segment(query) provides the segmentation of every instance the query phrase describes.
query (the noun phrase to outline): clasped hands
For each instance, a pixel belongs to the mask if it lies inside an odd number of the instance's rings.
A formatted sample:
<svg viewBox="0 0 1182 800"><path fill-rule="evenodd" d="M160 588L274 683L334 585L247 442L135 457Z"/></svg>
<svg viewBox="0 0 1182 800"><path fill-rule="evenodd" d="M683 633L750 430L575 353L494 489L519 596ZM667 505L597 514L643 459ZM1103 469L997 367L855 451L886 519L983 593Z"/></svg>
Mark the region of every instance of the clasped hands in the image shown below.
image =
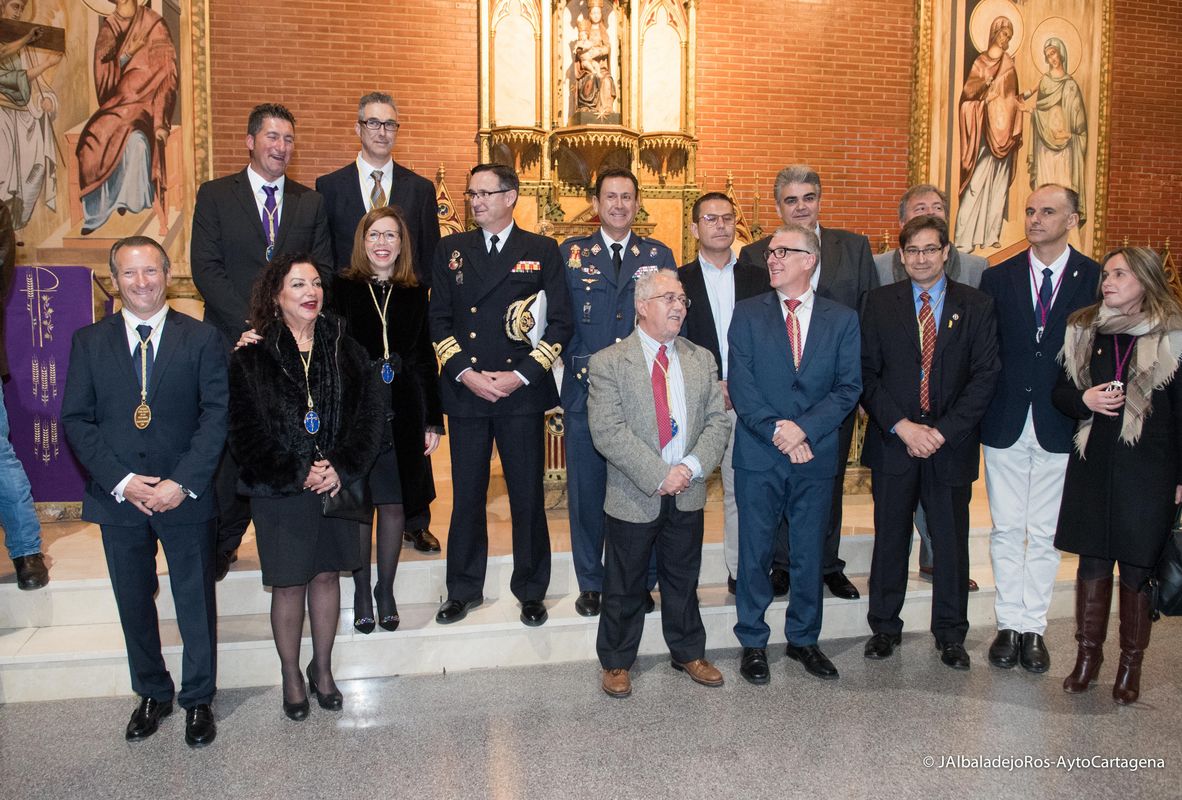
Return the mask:
<svg viewBox="0 0 1182 800"><path fill-rule="evenodd" d="M524 385L522 380L514 371L478 371L474 369L467 369L460 377L460 381L471 391L479 397L489 402L494 402L507 397L514 391Z"/></svg>
<svg viewBox="0 0 1182 800"><path fill-rule="evenodd" d="M1111 417L1117 416L1126 399L1123 389L1110 389L1111 384L1107 382L1092 387L1083 393L1083 402L1092 412Z"/></svg>
<svg viewBox="0 0 1182 800"><path fill-rule="evenodd" d="M907 451L910 456L918 458L927 458L933 455L946 441L944 437L936 428L903 419L896 424L894 431L907 447Z"/></svg>
<svg viewBox="0 0 1182 800"><path fill-rule="evenodd" d="M151 516L155 512L164 512L176 508L187 496L179 483L155 476L133 475L123 490L123 497L145 515Z"/></svg>
<svg viewBox="0 0 1182 800"><path fill-rule="evenodd" d="M676 464L671 466L664 480L658 490L657 494L662 496L679 494L688 488L693 479L691 468L684 464Z"/></svg>
<svg viewBox="0 0 1182 800"><path fill-rule="evenodd" d="M798 464L805 463L815 458L807 441L807 435L803 429L794 422L787 420L780 420L776 422L772 442L782 454L789 457L791 463Z"/></svg>
<svg viewBox="0 0 1182 800"><path fill-rule="evenodd" d="M329 493L329 497L335 497L340 489L340 479L334 467L325 458L313 462L309 473L303 484L304 488L309 489L318 494Z"/></svg>

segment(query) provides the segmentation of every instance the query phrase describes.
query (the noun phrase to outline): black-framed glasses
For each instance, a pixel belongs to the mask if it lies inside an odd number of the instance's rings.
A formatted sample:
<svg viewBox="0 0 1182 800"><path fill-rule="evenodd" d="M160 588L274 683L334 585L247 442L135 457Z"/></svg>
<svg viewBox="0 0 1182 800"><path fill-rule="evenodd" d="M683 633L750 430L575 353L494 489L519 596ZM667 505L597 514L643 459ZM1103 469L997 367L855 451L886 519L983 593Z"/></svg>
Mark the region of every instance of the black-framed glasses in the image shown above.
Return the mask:
<svg viewBox="0 0 1182 800"><path fill-rule="evenodd" d="M796 253L812 255L811 251L805 249L786 247L768 248L765 254L765 261L770 261L773 257L779 260L785 259L789 253Z"/></svg>
<svg viewBox="0 0 1182 800"><path fill-rule="evenodd" d="M649 300L660 300L667 305L672 305L675 303L680 303L687 309L691 306L691 300L684 294L676 294L672 292L668 292L662 294L654 295L646 299Z"/></svg>
<svg viewBox="0 0 1182 800"><path fill-rule="evenodd" d="M363 126L372 131L376 131L382 128L391 133L396 132L400 127L400 123L396 120L381 120L373 118L362 120L358 120Z"/></svg>
<svg viewBox="0 0 1182 800"><path fill-rule="evenodd" d="M721 223L725 225L730 225L736 223L736 214L702 214L698 219L710 225Z"/></svg>
<svg viewBox="0 0 1182 800"><path fill-rule="evenodd" d="M930 246L922 248L907 247L903 249L903 255L910 259L922 258L926 259L935 257L936 254L940 252L945 248L938 246Z"/></svg>
<svg viewBox="0 0 1182 800"><path fill-rule="evenodd" d="M505 193L509 191L514 191L511 189L490 190L467 190L463 192L464 196L469 200L478 199L483 200L487 200L490 196Z"/></svg>

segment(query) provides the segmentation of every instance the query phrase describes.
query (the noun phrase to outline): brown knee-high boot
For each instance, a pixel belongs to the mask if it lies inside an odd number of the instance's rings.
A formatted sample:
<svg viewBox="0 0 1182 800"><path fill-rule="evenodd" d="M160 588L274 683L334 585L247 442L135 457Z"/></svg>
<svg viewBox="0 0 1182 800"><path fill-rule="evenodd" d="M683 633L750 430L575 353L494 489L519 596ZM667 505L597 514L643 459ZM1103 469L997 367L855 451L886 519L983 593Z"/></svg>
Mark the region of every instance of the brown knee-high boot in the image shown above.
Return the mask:
<svg viewBox="0 0 1182 800"><path fill-rule="evenodd" d="M1119 594L1120 636L1121 653L1113 691L1113 698L1118 704L1127 705L1136 702L1139 696L1140 680L1144 652L1149 642L1152 622L1150 616L1150 596L1144 592L1129 588L1121 581Z"/></svg>
<svg viewBox="0 0 1182 800"><path fill-rule="evenodd" d="M1074 670L1063 680L1063 690L1068 693L1081 693L1088 689L1096 679L1103 660L1102 647L1106 637L1114 578L1110 575L1103 578L1086 580L1077 578L1075 602L1075 611L1077 630L1075 637L1078 644L1077 658Z"/></svg>

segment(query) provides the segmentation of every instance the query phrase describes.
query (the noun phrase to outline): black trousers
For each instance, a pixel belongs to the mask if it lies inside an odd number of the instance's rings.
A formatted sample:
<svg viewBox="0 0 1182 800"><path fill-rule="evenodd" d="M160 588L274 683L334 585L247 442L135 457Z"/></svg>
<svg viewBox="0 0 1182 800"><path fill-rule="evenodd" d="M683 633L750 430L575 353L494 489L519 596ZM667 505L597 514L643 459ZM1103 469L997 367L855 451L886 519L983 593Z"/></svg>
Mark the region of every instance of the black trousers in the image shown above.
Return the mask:
<svg viewBox="0 0 1182 800"><path fill-rule="evenodd" d="M156 566L157 541L163 545L168 566L171 587L183 645L181 690L177 701L184 709L210 702L216 690L216 606L213 574L215 521L186 525L170 525L159 521L163 515L152 515L136 526L101 526L102 540L126 644L133 690L139 695L165 702L173 700L175 687L162 655L155 595L159 588Z"/></svg>
<svg viewBox="0 0 1182 800"><path fill-rule="evenodd" d="M893 635L902 633L903 624L900 615L905 598L914 509L918 500L926 510L932 544L933 566L933 597L931 611L931 630L939 643L963 643L967 632L969 507L972 485L950 485L942 481L933 460L913 458L907 471L902 474L887 474L877 470L872 472L875 537L869 586L868 622L873 632Z"/></svg>
<svg viewBox="0 0 1182 800"><path fill-rule="evenodd" d="M236 491L239 475L239 467L226 446L223 450L222 456L214 476L214 488L218 511L216 542L216 553L230 553L238 548L245 531L251 520L249 499Z"/></svg>
<svg viewBox="0 0 1182 800"><path fill-rule="evenodd" d="M844 571L845 563L839 556L842 521L842 508L844 496L844 477L851 447L856 409L844 419L838 430L838 471L832 486L830 520L822 548L822 574L827 575ZM782 525L777 537L773 567L786 568L791 558L786 525Z"/></svg>
<svg viewBox="0 0 1182 800"><path fill-rule="evenodd" d="M597 640L597 653L604 669L630 669L635 660L644 627L650 557L655 550L658 581L661 593L661 618L664 637L673 660L683 663L704 657L706 636L700 613L697 592L701 564L704 521L704 511L679 512L673 496L664 496L657 519L646 523L625 522L607 514L605 528L605 569L603 594Z"/></svg>
<svg viewBox="0 0 1182 800"><path fill-rule="evenodd" d="M430 504L417 509L406 509L406 520L403 527L405 532L410 532L429 529L431 520L431 515Z"/></svg>
<svg viewBox="0 0 1182 800"><path fill-rule="evenodd" d="M482 597L487 566L488 544L486 507L492 444L496 442L508 492L511 516L514 566L510 582L512 593L521 601L541 601L545 596L551 578L550 543L544 507L543 479L544 461L544 414L524 414L506 416L449 418L449 439L452 467L453 507L447 543L446 578L449 599L465 602Z"/></svg>

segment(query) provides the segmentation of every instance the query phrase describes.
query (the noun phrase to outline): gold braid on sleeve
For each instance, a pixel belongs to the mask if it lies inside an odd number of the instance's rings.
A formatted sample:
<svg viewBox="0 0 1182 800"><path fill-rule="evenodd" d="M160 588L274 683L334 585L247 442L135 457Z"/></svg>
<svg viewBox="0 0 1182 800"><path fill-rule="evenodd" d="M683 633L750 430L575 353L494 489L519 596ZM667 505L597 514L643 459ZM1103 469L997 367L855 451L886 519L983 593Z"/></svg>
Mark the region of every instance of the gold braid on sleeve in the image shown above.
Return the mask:
<svg viewBox="0 0 1182 800"><path fill-rule="evenodd" d="M461 347L454 336L449 336L433 345L441 367L449 360L456 355L461 352Z"/></svg>
<svg viewBox="0 0 1182 800"><path fill-rule="evenodd" d="M530 352L530 356L546 370L550 370L560 354L562 349L561 344L551 344L542 339L536 347Z"/></svg>

